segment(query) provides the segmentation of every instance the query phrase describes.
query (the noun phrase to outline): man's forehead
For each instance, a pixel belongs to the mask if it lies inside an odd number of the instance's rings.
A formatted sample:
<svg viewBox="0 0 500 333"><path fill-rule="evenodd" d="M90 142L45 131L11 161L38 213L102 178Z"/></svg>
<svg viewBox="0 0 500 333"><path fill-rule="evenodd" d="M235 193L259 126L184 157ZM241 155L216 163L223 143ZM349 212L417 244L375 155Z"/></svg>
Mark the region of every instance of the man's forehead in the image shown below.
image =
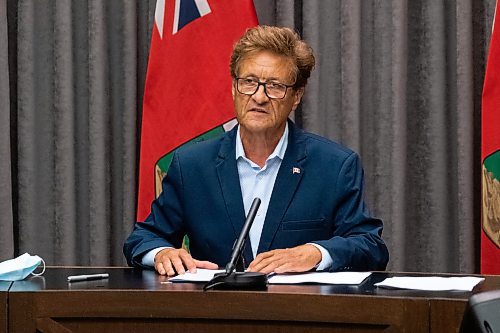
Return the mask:
<svg viewBox="0 0 500 333"><path fill-rule="evenodd" d="M265 75L268 78L285 79L293 77L293 60L289 57L265 50L263 51L258 51L247 55L240 60L238 64L238 76L248 76L250 75L257 76Z"/></svg>

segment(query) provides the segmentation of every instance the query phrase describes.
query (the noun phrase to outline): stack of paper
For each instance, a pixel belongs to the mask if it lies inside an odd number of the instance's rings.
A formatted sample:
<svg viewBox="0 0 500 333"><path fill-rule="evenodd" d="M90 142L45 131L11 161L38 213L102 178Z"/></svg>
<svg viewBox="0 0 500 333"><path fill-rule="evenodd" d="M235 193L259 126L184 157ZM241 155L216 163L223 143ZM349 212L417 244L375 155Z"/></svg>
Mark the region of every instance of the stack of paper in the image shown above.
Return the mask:
<svg viewBox="0 0 500 333"><path fill-rule="evenodd" d="M443 291L456 290L471 291L479 283L484 280L484 278L474 277L391 277L393 278L388 278L381 282L375 284L375 286L388 288L407 289L434 291Z"/></svg>
<svg viewBox="0 0 500 333"><path fill-rule="evenodd" d="M350 284L355 285L359 284L365 280L372 273L368 272L336 272L332 273L326 272L310 272L312 273L292 274L278 274L273 276L268 279L268 284L292 284L309 283L332 284Z"/></svg>
<svg viewBox="0 0 500 333"><path fill-rule="evenodd" d="M218 273L224 272L224 270L215 270L201 269L197 269L196 273L192 273L186 272L185 274L174 276L176 277L169 278L169 281L174 282L207 282L211 280L217 272Z"/></svg>

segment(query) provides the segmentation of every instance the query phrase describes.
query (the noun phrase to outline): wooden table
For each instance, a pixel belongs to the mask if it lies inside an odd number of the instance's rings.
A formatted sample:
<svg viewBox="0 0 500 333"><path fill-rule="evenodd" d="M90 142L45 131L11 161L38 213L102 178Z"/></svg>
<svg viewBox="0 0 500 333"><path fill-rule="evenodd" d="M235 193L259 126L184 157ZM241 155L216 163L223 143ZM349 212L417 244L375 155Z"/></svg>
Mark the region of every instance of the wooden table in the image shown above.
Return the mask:
<svg viewBox="0 0 500 333"><path fill-rule="evenodd" d="M7 306L8 302L8 291L11 285L11 282L4 281L0 281L0 332L7 332L8 328L7 324L8 322L7 318L8 310Z"/></svg>
<svg viewBox="0 0 500 333"><path fill-rule="evenodd" d="M9 332L152 332L158 331L179 332L335 332L355 331L360 332L457 332L468 299L472 293L466 292L430 292L403 290L391 290L376 288L373 284L398 273L374 273L361 286L305 285L270 285L267 291L202 291L202 284L182 283L167 283L165 278L152 272L129 268L49 268L43 276L13 283L9 293ZM65 278L69 275L102 273L106 272L110 274L109 280L68 283ZM500 289L500 277L489 276L473 292Z"/></svg>

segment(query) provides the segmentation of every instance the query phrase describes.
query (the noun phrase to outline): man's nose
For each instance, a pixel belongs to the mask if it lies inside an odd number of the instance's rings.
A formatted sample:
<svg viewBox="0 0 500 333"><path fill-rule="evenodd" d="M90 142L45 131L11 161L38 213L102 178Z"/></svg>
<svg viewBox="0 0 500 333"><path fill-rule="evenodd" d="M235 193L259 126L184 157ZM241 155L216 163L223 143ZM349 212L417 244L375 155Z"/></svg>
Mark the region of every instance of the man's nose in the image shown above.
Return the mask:
<svg viewBox="0 0 500 333"><path fill-rule="evenodd" d="M257 90L252 96L252 97L255 101L256 102L260 104L267 102L269 99L265 92L265 87L264 85L260 85Z"/></svg>

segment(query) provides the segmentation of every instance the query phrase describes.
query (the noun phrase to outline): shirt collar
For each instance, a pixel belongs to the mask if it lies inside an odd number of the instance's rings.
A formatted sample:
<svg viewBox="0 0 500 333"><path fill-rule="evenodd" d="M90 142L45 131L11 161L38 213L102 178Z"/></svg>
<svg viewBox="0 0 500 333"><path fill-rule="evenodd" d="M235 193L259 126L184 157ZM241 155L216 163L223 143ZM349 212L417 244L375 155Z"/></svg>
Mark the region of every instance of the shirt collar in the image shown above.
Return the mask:
<svg viewBox="0 0 500 333"><path fill-rule="evenodd" d="M288 135L289 131L288 126L288 121L285 125L285 129L283 134L273 152L267 159L267 161L277 156L282 160L283 160L287 148L288 142ZM238 125L237 133L236 138L236 159L243 157L247 160L244 150L241 139L240 132L240 126Z"/></svg>

